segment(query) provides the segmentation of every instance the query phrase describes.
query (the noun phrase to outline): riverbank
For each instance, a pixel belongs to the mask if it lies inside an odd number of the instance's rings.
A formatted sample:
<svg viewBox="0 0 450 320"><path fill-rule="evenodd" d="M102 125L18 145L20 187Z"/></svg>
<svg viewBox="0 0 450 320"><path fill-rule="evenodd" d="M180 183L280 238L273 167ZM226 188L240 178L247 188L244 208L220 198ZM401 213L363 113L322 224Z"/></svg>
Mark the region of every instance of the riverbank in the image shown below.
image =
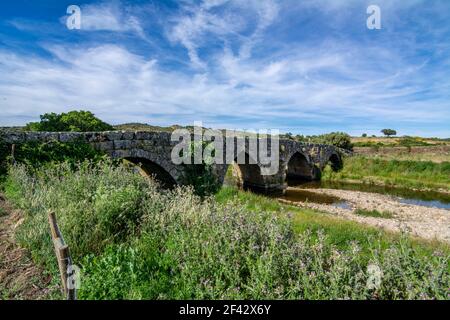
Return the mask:
<svg viewBox="0 0 450 320"><path fill-rule="evenodd" d="M392 232L397 232L408 231L414 236L429 240L433 240L444 241L450 244L450 212L447 210L400 203L390 196L379 194L356 191L327 189L313 189L289 188L292 190L306 191L315 194L336 197L345 201L346 206L338 206L331 204L308 202L297 202L284 199L279 199L280 202L301 207L330 213L348 220L379 228Z"/></svg>
<svg viewBox="0 0 450 320"><path fill-rule="evenodd" d="M437 249L450 253L450 246L442 237L416 236L406 228L394 228L393 220L386 224L393 228L384 228L382 223L376 223L385 221L361 217L353 217L347 210L338 208L331 205L322 205L306 201L302 202L289 201L278 198L272 198L246 191L242 191L232 187L223 187L215 197L216 201L224 204L231 201L239 203L247 209L253 212L259 212L261 211L270 212L277 215L288 216L292 219L296 231L300 233L306 230L324 230L329 238L331 243L343 249L347 248L352 241L356 241L361 244L363 249L370 255L370 239L381 241L384 247L388 247L390 243L397 241L403 232L410 235L416 248L420 251L427 255ZM330 190L329 197L339 197L340 190ZM375 197L379 195L376 194L368 194ZM370 207L360 206L369 210ZM309 189L304 189L310 192L314 190ZM448 214L449 215L448 211L442 210ZM321 193L320 188L317 193Z"/></svg>
<svg viewBox="0 0 450 320"><path fill-rule="evenodd" d="M322 177L323 181L335 181L393 186L409 188L415 190L434 191L450 193L450 162L434 163L430 161L408 161L388 160L357 155L352 157L348 157L344 159L344 167L338 172L334 172L329 168L325 168Z"/></svg>

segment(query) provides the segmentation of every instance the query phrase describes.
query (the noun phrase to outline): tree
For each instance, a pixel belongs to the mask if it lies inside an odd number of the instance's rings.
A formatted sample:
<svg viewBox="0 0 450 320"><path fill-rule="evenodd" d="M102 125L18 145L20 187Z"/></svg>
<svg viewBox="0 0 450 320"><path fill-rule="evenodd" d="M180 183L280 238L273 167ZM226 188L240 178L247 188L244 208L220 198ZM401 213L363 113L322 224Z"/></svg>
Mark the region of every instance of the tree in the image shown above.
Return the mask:
<svg viewBox="0 0 450 320"><path fill-rule="evenodd" d="M319 136L320 140L324 141L322 143L331 145L344 149L351 151L353 150L353 145L351 142L351 138L349 134L342 132L331 132L333 133L326 134Z"/></svg>
<svg viewBox="0 0 450 320"><path fill-rule="evenodd" d="M384 129L380 131L386 136L388 136L388 137L397 135L397 134L396 130L390 129Z"/></svg>
<svg viewBox="0 0 450 320"><path fill-rule="evenodd" d="M368 136L366 135L368 134L364 133L363 132L362 137L366 138Z"/></svg>
<svg viewBox="0 0 450 320"><path fill-rule="evenodd" d="M47 113L40 116L41 121L28 123L26 126L26 130L31 131L62 132L74 131L77 132L92 132L113 130L113 127L99 119L92 113L88 111L69 111L71 112L58 114L54 113Z"/></svg>

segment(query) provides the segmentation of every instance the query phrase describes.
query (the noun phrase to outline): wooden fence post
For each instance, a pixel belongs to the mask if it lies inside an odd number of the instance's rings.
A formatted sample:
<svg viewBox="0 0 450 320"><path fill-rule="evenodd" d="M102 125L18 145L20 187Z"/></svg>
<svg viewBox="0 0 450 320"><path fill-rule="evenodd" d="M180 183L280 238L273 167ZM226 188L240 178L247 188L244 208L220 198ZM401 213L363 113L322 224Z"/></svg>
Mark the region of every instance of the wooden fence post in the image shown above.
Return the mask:
<svg viewBox="0 0 450 320"><path fill-rule="evenodd" d="M76 289L72 285L68 287L68 273L69 267L72 267L72 263L70 255L69 247L65 244L58 226L57 223L56 216L54 212L49 212L48 217L54 248L58 263L58 266L60 273L62 285L62 290L64 294L68 300L76 300Z"/></svg>
<svg viewBox="0 0 450 320"><path fill-rule="evenodd" d="M11 148L11 152L12 164L15 164L16 163L15 158L15 146L17 145L13 144L12 144Z"/></svg>

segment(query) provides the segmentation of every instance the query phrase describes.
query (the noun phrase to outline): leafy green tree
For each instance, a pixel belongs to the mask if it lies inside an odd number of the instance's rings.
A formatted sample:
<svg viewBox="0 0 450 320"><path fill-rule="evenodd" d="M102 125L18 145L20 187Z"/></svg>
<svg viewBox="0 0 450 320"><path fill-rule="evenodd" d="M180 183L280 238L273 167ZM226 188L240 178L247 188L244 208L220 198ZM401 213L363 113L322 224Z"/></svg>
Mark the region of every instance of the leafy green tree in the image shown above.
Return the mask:
<svg viewBox="0 0 450 320"><path fill-rule="evenodd" d="M368 134L364 133L363 132L362 137L366 138L368 136L366 135Z"/></svg>
<svg viewBox="0 0 450 320"><path fill-rule="evenodd" d="M95 115L89 111L69 111L71 112L58 114L54 113L47 113L40 116L41 121L28 123L26 126L26 131L35 131L58 132L66 132L70 131L81 132L92 132L113 130L112 126L95 117Z"/></svg>
<svg viewBox="0 0 450 320"><path fill-rule="evenodd" d="M342 132L334 132L322 135L321 135L314 139L313 140L314 142L332 145L343 149L349 150L353 150L353 144L352 144L350 135L346 133Z"/></svg>
<svg viewBox="0 0 450 320"><path fill-rule="evenodd" d="M397 135L397 134L396 130L390 129L384 129L380 131L386 136L388 136L388 137Z"/></svg>

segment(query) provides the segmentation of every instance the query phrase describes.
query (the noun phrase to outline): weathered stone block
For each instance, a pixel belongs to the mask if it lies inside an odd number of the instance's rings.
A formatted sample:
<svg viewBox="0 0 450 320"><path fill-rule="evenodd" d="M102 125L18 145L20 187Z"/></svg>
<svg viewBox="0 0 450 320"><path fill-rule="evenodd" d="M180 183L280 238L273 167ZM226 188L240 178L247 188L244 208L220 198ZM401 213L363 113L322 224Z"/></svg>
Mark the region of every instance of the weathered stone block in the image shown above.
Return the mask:
<svg viewBox="0 0 450 320"><path fill-rule="evenodd" d="M62 132L64 133L59 133L59 141L64 143L67 142L72 142L83 137L84 138L82 134L77 132Z"/></svg>
<svg viewBox="0 0 450 320"><path fill-rule="evenodd" d="M25 138L25 137L24 133L16 132L7 132L9 133L5 134L4 139L7 143L16 143L23 142Z"/></svg>
<svg viewBox="0 0 450 320"><path fill-rule="evenodd" d="M113 142L114 144L114 148L115 150L124 149L131 149L132 147L132 141L130 140L118 140Z"/></svg>
<svg viewBox="0 0 450 320"><path fill-rule="evenodd" d="M128 131L124 131L122 137L123 140L133 140L135 137L135 133L133 132Z"/></svg>
<svg viewBox="0 0 450 320"><path fill-rule="evenodd" d="M112 141L107 141L103 142L98 142L93 144L93 146L96 150L100 151L107 152L114 150L114 142Z"/></svg>
<svg viewBox="0 0 450 320"><path fill-rule="evenodd" d="M148 132L140 131L141 132L136 132L135 135L135 139L140 140L147 140L151 139L153 135L152 132Z"/></svg>
<svg viewBox="0 0 450 320"><path fill-rule="evenodd" d="M118 131L112 131L108 132L105 132L104 134L107 140L111 141L120 140L122 139L123 133L124 132Z"/></svg>

